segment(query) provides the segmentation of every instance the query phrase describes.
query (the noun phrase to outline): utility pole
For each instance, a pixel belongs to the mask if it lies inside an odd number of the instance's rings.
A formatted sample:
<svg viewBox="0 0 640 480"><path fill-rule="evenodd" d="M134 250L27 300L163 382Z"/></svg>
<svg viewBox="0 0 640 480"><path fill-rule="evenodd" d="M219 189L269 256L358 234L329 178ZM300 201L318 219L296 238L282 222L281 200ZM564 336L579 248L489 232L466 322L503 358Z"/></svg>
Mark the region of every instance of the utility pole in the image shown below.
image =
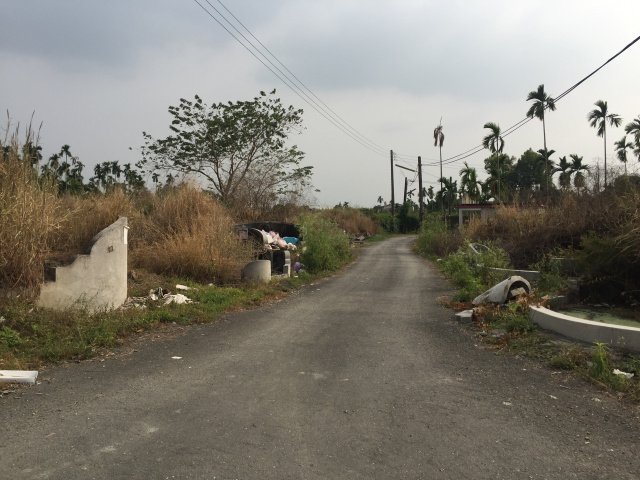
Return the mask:
<svg viewBox="0 0 640 480"><path fill-rule="evenodd" d="M406 176L405 179L404 190L403 205L405 204L407 200L408 183L408 179Z"/></svg>
<svg viewBox="0 0 640 480"><path fill-rule="evenodd" d="M423 220L423 189L421 163L421 158L422 157L418 156L418 165L419 187L419 223L421 224Z"/></svg>
<svg viewBox="0 0 640 480"><path fill-rule="evenodd" d="M395 205L394 186L394 170L393 159L394 155L393 154L393 150L390 151L391 169L391 210L392 216L395 216Z"/></svg>

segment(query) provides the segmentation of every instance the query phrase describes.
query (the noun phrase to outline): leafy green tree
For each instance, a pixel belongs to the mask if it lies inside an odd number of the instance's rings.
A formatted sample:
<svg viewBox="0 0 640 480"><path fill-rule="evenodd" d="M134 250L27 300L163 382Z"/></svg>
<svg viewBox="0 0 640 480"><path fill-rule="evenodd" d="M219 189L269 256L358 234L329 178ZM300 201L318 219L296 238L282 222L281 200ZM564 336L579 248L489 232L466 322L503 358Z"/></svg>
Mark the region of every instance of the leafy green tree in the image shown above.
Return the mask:
<svg viewBox="0 0 640 480"><path fill-rule="evenodd" d="M535 189L540 189L545 182L545 157L530 148L522 154L509 173L508 180L509 185L523 196L531 195Z"/></svg>
<svg viewBox="0 0 640 480"><path fill-rule="evenodd" d="M496 174L497 182L497 192L496 199L499 204L501 200L500 182L502 169L500 168L499 155L502 154L504 146L504 140L501 135L501 130L498 124L491 122L487 122L484 126L485 129L489 129L490 133L485 136L482 141L482 145L498 158Z"/></svg>
<svg viewBox="0 0 640 480"><path fill-rule="evenodd" d="M482 191L485 202L492 197L497 201L499 197L502 201L509 196L509 180L513 167L514 159L505 154L494 154L484 160L485 170L488 176L482 185ZM500 189L502 189L501 194Z"/></svg>
<svg viewBox="0 0 640 480"><path fill-rule="evenodd" d="M591 168L587 165L582 165L583 157L579 156L576 154L571 154L570 157L572 161L571 164L571 172L573 176L573 183L577 190L578 194L580 194L580 189L585 187L586 182L586 178L583 172L588 172Z"/></svg>
<svg viewBox="0 0 640 480"><path fill-rule="evenodd" d="M527 117L531 118L535 117L541 120L543 125L543 144L545 155L547 154L545 115L545 110L556 111L555 100L549 96L547 94L544 90L544 84L539 85L537 90L530 92L527 97L527 101L534 101L527 112ZM547 164L546 171L550 172L551 168L548 164L548 156L545 156L545 161ZM549 175L547 178L547 189L549 189Z"/></svg>
<svg viewBox="0 0 640 480"><path fill-rule="evenodd" d="M234 201L249 181L252 187L275 194L293 193L293 185L309 185L313 167L300 165L305 155L295 146L289 147L285 144L290 134L301 131L302 111L291 107L285 108L273 90L269 95L263 92L252 100L214 104L208 107L197 94L194 101L181 99L178 107L171 106L168 111L173 118L171 125L172 135L164 139L155 140L148 133L143 133L145 141L142 151L143 158L139 165L147 167L152 172L157 170L185 174L194 174L206 180L214 193L224 200Z"/></svg>
<svg viewBox="0 0 640 480"><path fill-rule="evenodd" d="M609 113L608 109L608 105L606 101L598 100L595 104L597 108L593 110L587 115L587 119L590 123L590 126L597 129L597 136L603 137L604 141L604 185L607 186L607 166L606 143L606 125L608 122L611 127L619 127L623 119L618 115L613 113Z"/></svg>
<svg viewBox="0 0 640 480"><path fill-rule="evenodd" d="M626 168L627 160L627 150L631 150L633 147L633 143L627 142L626 134L622 139L614 143L614 145L616 148L616 155L618 159L624 164L625 174L627 174L627 166Z"/></svg>

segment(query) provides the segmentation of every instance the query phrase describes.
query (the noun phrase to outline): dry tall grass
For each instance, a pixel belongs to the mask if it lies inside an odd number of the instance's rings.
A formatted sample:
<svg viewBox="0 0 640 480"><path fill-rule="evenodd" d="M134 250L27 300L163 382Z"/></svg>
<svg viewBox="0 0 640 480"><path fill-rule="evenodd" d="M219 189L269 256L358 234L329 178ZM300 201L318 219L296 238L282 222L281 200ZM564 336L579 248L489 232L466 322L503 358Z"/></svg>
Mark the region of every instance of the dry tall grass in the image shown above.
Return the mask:
<svg viewBox="0 0 640 480"><path fill-rule="evenodd" d="M130 264L137 268L144 268L155 273L190 278L196 280L217 283L233 282L239 280L241 267L251 259L253 254L247 245L240 242L232 230L233 221L226 208L200 189L190 185L183 185L153 197L149 212L131 223L131 239Z"/></svg>
<svg viewBox="0 0 640 480"><path fill-rule="evenodd" d="M43 260L49 250L49 233L61 227L59 216L60 206L56 195L57 187L49 182L39 182L35 171L18 138L19 132L17 127L11 134L8 127L4 141L0 145L1 150L0 157L0 285L6 287L36 287L43 279ZM24 145L37 145L37 137L29 127L26 132Z"/></svg>
<svg viewBox="0 0 640 480"><path fill-rule="evenodd" d="M379 225L370 218L371 217L365 215L357 209L353 208L334 208L332 209L323 210L323 215L337 222L338 226L342 229L351 234L363 234L368 233L374 236L378 231Z"/></svg>
<svg viewBox="0 0 640 480"><path fill-rule="evenodd" d="M557 204L549 207L518 207L510 206L500 207L497 211L495 217L486 222L473 218L469 223L466 230L466 236L473 241L495 240L500 242L503 248L509 252L514 266L524 268L539 260L546 254L558 249L579 248L581 239L590 232L600 235L614 237L634 230L638 217L637 212L640 207L640 190L633 184L621 180L605 191L599 193L582 195L568 194L563 195Z"/></svg>

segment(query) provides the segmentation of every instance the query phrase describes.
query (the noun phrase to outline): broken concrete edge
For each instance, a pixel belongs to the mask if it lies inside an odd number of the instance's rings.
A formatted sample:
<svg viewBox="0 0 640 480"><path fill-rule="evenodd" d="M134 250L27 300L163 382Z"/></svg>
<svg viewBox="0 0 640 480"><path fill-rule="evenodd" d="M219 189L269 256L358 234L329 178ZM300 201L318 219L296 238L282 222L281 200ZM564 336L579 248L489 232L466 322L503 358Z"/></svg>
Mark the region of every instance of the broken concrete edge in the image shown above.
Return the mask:
<svg viewBox="0 0 640 480"><path fill-rule="evenodd" d="M117 221L105 228L93 237L85 250L85 254L77 255L72 263L54 268L53 281L46 281L41 286L37 304L41 307L59 309L76 308L93 313L118 308L127 300L127 254L128 232L127 217L120 217Z"/></svg>
<svg viewBox="0 0 640 480"><path fill-rule="evenodd" d="M607 324L574 317L542 307L530 306L530 320L541 328L558 333L568 338L592 344L596 342L608 344L610 346L640 353L640 328L636 328L618 325Z"/></svg>
<svg viewBox="0 0 640 480"><path fill-rule="evenodd" d="M38 375L38 371L30 371L8 370L0 370L0 383L23 383L34 384L36 381Z"/></svg>

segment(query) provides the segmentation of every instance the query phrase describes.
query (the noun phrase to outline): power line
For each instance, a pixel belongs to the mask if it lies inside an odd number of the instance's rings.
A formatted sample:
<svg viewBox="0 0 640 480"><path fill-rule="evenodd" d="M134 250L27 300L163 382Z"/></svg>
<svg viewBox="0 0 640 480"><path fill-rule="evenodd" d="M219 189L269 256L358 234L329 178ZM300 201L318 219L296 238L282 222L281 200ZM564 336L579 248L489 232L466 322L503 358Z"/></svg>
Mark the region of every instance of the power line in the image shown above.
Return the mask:
<svg viewBox="0 0 640 480"><path fill-rule="evenodd" d="M640 36L639 36L610 58L599 67L581 80L570 87L555 98L556 103L574 90L592 76L640 40ZM462 160L476 154L485 149L481 144L460 154L448 158L442 162L443 164L452 163ZM514 132L533 119L533 117L526 117L526 118L518 122L505 130L501 137L505 137ZM439 165L438 161L433 163L423 164L429 166Z"/></svg>
<svg viewBox="0 0 640 480"><path fill-rule="evenodd" d="M226 18L222 13L207 0L206 2L222 19L244 39L247 44L245 44L199 1L194 0L201 8L252 55L306 103L333 125L354 140L378 155L386 156L388 151L384 149L365 137L334 113L329 113L315 101L278 67L255 45ZM231 14L253 38L257 38L232 14ZM269 54L288 71L290 71L272 54L265 48ZM219 2L225 9L231 13L225 5ZM247 45L250 45L255 51L255 54ZM308 89L307 89L314 97L319 98ZM272 68L264 61L268 62L273 68ZM265 61L257 56L260 55ZM298 81L303 87L305 85ZM279 75L275 70L279 71Z"/></svg>

